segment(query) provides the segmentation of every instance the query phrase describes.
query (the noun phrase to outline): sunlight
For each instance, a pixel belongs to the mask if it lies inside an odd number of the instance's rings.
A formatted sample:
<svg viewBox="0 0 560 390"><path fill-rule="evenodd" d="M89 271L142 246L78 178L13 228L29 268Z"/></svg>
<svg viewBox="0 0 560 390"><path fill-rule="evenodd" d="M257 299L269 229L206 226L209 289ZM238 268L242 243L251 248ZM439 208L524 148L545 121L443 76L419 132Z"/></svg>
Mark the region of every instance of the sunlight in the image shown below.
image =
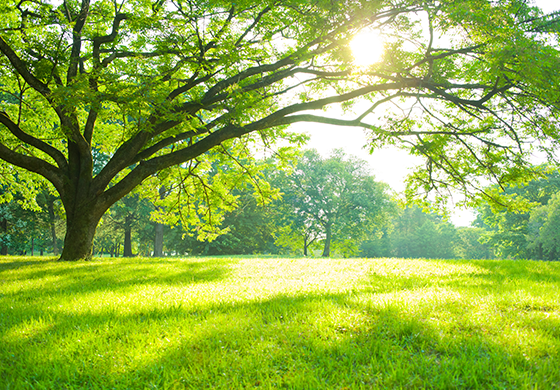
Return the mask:
<svg viewBox="0 0 560 390"><path fill-rule="evenodd" d="M350 43L350 45L354 59L354 64L360 67L365 67L381 61L384 51L384 43L383 41L377 32L370 30L363 30L354 37Z"/></svg>

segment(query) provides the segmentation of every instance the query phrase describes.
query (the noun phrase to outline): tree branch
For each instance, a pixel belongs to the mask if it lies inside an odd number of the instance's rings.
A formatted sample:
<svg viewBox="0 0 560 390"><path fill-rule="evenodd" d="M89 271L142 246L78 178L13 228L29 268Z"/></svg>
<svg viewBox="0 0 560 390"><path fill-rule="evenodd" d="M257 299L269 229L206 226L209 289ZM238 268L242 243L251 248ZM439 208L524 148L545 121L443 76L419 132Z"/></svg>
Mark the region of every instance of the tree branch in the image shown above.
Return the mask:
<svg viewBox="0 0 560 390"><path fill-rule="evenodd" d="M82 0L81 10L74 25L73 32L73 39L72 48L70 56L70 61L67 73L67 84L69 85L72 81L77 75L78 71L79 59L81 51L82 40L81 33L87 19L89 11L90 0Z"/></svg>
<svg viewBox="0 0 560 390"><path fill-rule="evenodd" d="M0 142L0 159L16 166L41 175L52 183L60 194L62 194L64 190L64 184L63 177L59 169L41 159L32 156L28 156L15 152Z"/></svg>
<svg viewBox="0 0 560 390"><path fill-rule="evenodd" d="M67 165L67 162L64 156L59 150L44 142L26 133L3 112L0 112L0 122L15 136L21 141L34 147L45 153L51 157L57 164L60 169L66 169Z"/></svg>
<svg viewBox="0 0 560 390"><path fill-rule="evenodd" d="M51 92L47 85L42 82L38 79L31 73L27 67L26 63L19 58L19 57L0 35L0 50L8 59L18 74L33 88L47 98L51 93Z"/></svg>

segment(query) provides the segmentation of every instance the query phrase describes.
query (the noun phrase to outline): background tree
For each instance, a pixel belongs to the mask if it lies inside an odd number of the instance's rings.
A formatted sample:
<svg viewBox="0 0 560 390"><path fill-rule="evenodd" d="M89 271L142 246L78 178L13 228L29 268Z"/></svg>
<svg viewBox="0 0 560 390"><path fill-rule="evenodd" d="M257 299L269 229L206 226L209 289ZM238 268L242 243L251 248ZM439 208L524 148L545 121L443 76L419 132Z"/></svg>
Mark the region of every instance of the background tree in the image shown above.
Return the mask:
<svg viewBox="0 0 560 390"><path fill-rule="evenodd" d="M309 243L308 237L317 232L321 233L323 248L322 256L326 257L330 256L332 245L337 246L348 254L357 253L359 242L375 226L381 224L390 205L389 197L385 194L386 188L383 184L375 182L367 170L365 161L346 156L341 150L335 150L329 158L324 159L314 150L307 150L303 154L295 169L288 178L286 187L282 189L295 217L292 225L294 235L303 235L303 243ZM305 253L306 244L303 247Z"/></svg>
<svg viewBox="0 0 560 390"><path fill-rule="evenodd" d="M495 256L492 247L487 243L481 242L486 231L482 228L478 227L461 227L457 229L457 239L455 243L455 253L456 257L464 259L493 259Z"/></svg>
<svg viewBox="0 0 560 390"><path fill-rule="evenodd" d="M61 2L6 0L0 6L0 90L11 98L0 101L0 159L6 164L39 175L54 186L65 209L67 228L61 260L89 259L96 226L107 209L143 182L156 193L160 185L173 186L164 179L178 176L157 173L175 169L198 179L198 188L187 186L180 199L195 198L205 213L197 224L212 236L216 231L208 225L212 208L229 205L218 182L214 191L205 191L205 162L233 160L253 143L272 144L281 137L294 138L284 130L288 124L305 121L368 128L373 147L397 143L426 158L426 167L415 172L408 188L411 195L434 190L444 195L450 187L482 189L477 178L482 175L500 183L517 180L528 171L528 149L539 147L553 154L553 142L558 138L559 58L553 35L559 31L555 16L546 16L523 0L496 2L483 0L451 1L316 1L282 0L278 2L162 0L66 0ZM383 61L361 69L353 65L348 43L355 34L366 29L378 30L386 41ZM334 104L349 103L362 97L370 105L353 119L341 120L311 113ZM111 157L98 173L94 173L95 149ZM383 117L376 110L391 102L402 108Z"/></svg>
<svg viewBox="0 0 560 390"><path fill-rule="evenodd" d="M393 222L394 226L391 235L391 241L393 250L392 255L396 257L409 258L455 258L454 248L455 246L456 232L454 226L435 213L425 213L417 206L413 206L402 209L398 216Z"/></svg>
<svg viewBox="0 0 560 390"><path fill-rule="evenodd" d="M532 180L527 183L508 187L497 193L503 204L484 203L479 207L476 225L485 229L483 241L493 247L496 255L506 258L537 258L542 259L544 255L543 242L539 236L541 232L540 228L544 225L550 213L550 217L554 220L554 213L555 201L548 205L554 195L560 191L560 174L555 170L551 170L544 167L538 167L544 177ZM491 188L487 191L497 191L497 188ZM544 227L543 234L548 230ZM508 207L511 202L514 207Z"/></svg>
<svg viewBox="0 0 560 390"><path fill-rule="evenodd" d="M546 204L536 208L531 211L529 223L528 248L532 253L534 258L550 260L560 260L560 192L553 194Z"/></svg>
<svg viewBox="0 0 560 390"><path fill-rule="evenodd" d="M150 213L154 210L154 206L147 200L142 198L136 192L126 196L110 208L108 217L113 228L122 233L123 245L123 257L134 257L133 244L133 231L137 230L139 226L148 226L151 233L148 238L144 235L142 242L137 243L141 251L145 254L153 249L154 237L154 225L150 220Z"/></svg>

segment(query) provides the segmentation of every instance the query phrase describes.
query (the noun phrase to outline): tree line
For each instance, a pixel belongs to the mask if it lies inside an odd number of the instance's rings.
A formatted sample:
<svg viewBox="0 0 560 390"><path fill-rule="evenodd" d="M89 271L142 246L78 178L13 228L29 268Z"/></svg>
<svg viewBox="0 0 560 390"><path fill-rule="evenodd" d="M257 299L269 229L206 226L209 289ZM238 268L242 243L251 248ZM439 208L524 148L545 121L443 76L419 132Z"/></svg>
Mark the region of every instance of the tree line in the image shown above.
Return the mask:
<svg viewBox="0 0 560 390"><path fill-rule="evenodd" d="M560 175L555 171L541 167L542 177L521 186L510 187L501 192L505 199L517 199L516 208L508 208L495 202L481 202L477 209L477 217L472 227L456 227L440 214L425 210L417 205L403 205L397 201L387 185L375 181L368 171L366 162L336 150L328 157L322 157L314 150L306 150L286 169L277 169L278 164L261 160L259 174L268 179L241 186L232 192L235 205L226 207L216 218L216 235L200 235L200 227L189 223L188 215L162 215L163 208L156 203L165 199L171 190L161 186L158 198L154 200L140 193L130 194L112 206L103 217L94 237L93 254L100 256L229 255L267 254L305 256L344 256L465 259L518 258L556 260L560 251L560 241L557 229L560 224ZM64 228L64 211L55 195L43 191L36 194L35 204L26 203L17 193L11 202L0 205L0 242L2 254L58 254L63 244Z"/></svg>

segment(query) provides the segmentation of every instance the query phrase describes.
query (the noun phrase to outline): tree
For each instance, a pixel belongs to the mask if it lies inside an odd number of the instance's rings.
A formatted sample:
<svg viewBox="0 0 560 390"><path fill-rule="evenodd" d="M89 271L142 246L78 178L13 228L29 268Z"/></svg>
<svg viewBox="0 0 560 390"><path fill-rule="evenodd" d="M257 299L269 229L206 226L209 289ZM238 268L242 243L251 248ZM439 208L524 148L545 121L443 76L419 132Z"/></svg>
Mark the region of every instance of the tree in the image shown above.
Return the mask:
<svg viewBox="0 0 560 390"><path fill-rule="evenodd" d="M458 258L467 259L491 259L495 258L491 247L487 244L483 244L481 241L485 231L483 228L477 227L461 227L457 229L458 237L455 248L455 253Z"/></svg>
<svg viewBox="0 0 560 390"><path fill-rule="evenodd" d="M560 173L556 170L551 171L550 167L542 166L535 169L541 172L544 178L535 179L521 185L508 187L499 193L503 204L483 203L479 206L476 225L486 230L483 236L483 242L493 247L496 254L501 257L510 258L533 258L540 259L547 258L548 251L542 245L548 246L554 242L544 238L550 232L554 232L547 227L554 225L556 202L553 195L560 191ZM486 191L497 191L497 188L490 188ZM508 207L510 202L514 207ZM549 248L553 250L554 244Z"/></svg>
<svg viewBox="0 0 560 390"><path fill-rule="evenodd" d="M548 200L547 204L532 210L530 218L530 231L528 239L529 243L528 248L534 253L534 257L538 259L555 260L560 260L560 193L557 192Z"/></svg>
<svg viewBox="0 0 560 390"><path fill-rule="evenodd" d="M393 228L390 235L393 256L407 258L451 258L455 257L454 248L455 248L456 230L454 226L437 214L424 212L417 206L413 206L404 208L393 221Z"/></svg>
<svg viewBox="0 0 560 390"><path fill-rule="evenodd" d="M500 183L517 180L527 169L527 147L540 147L552 153L551 139L558 139L559 57L553 34L559 30L556 15L546 16L523 0L496 2L485 0L448 1L416 0L312 1L290 0L269 1L123 0L3 1L0 7L0 90L11 98L0 102L0 161L39 176L54 186L64 206L67 228L61 260L89 259L96 227L105 210L143 183L156 191L162 185L170 186L166 172L179 169L199 183L180 199L195 197L204 212L200 225L215 223L209 215L229 187L219 184L210 192L205 181L204 162L220 160L233 166L238 154L257 141L269 146L282 137L293 138L285 127L296 122L315 122L368 128L373 148L395 142L426 158L426 168L415 172L408 192L445 191L454 185L468 192L471 184L477 187L476 176L485 175ZM369 67L353 67L348 42L359 31L372 28L386 38L384 60ZM362 97L370 105L353 119L334 119L312 113L334 104L349 104ZM377 110L391 101L402 108L382 121ZM111 158L94 174L95 150L101 151Z"/></svg>
<svg viewBox="0 0 560 390"><path fill-rule="evenodd" d="M358 243L373 227L382 223L386 212L390 205L389 197L385 193L385 186L374 181L366 168L366 162L353 157L346 157L342 150L335 150L329 158L324 159L314 150L306 150L299 161L295 170L287 179L288 187L281 189L285 194L284 202L289 202L294 216L293 222L290 226L293 230L293 235L302 236L305 254L311 234L306 231L320 232L323 243L323 257L330 257L332 244L339 246L345 254L355 254L358 250Z"/></svg>
<svg viewBox="0 0 560 390"><path fill-rule="evenodd" d="M17 254L24 254L29 253L33 256L38 249L42 256L45 250L49 245L48 228L47 210L43 208L39 200L35 203L26 202L21 194L15 192L12 199L9 203L0 204L0 235L1 255L7 255L8 253Z"/></svg>
<svg viewBox="0 0 560 390"><path fill-rule="evenodd" d="M41 215L44 226L45 229L49 231L52 248L52 252L54 256L58 255L57 218L60 213L59 198L56 196L50 193L44 188L37 196L37 202L43 211Z"/></svg>

